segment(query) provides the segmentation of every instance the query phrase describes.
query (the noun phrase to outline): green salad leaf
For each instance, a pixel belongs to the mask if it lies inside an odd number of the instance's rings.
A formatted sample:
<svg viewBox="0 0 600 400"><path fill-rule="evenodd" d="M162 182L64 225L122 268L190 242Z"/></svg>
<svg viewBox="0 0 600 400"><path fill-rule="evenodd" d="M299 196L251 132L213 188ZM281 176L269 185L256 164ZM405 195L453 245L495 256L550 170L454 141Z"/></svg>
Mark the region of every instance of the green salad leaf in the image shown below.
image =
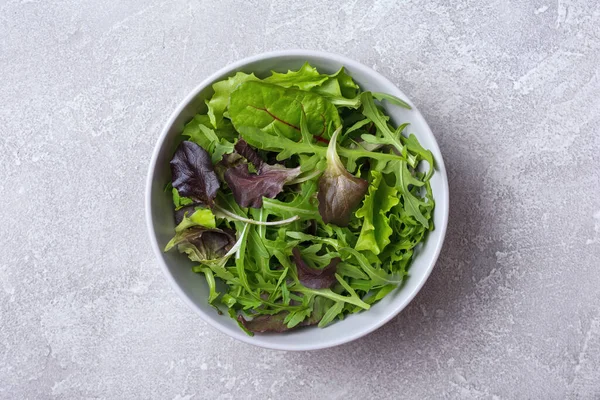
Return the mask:
<svg viewBox="0 0 600 400"><path fill-rule="evenodd" d="M342 125L337 109L324 97L314 93L292 88L285 88L276 85L260 82L250 81L240 85L231 95L229 110L229 114L235 128L239 131L241 127L254 127L269 133L276 133L296 141L300 139L300 124L301 112L306 113L309 130L319 137L327 134L327 128L331 123L335 127Z"/></svg>
<svg viewBox="0 0 600 400"><path fill-rule="evenodd" d="M393 231L389 223L389 219L388 214L392 208L399 203L398 192L397 188L393 186L388 186L380 172L372 170L371 174L373 178L369 188L369 193L365 198L362 207L356 211L356 216L363 219L361 232L355 247L356 250L369 250L376 255L380 253L390 241L390 237Z"/></svg>
<svg viewBox="0 0 600 400"><path fill-rule="evenodd" d="M435 169L434 155L423 146L407 124L394 125L383 106L398 106L410 111L408 102L388 94L364 92L343 67L329 75L306 63L297 70L274 72L265 77L239 72L213 85L214 94L206 101L207 111L200 113L185 125L180 143L171 160L172 183L165 190L171 190L176 227L164 251L178 250L197 264L192 267L208 284L207 300L219 313L230 315L248 335L266 332L278 333L313 325L323 328L354 313L364 312L409 279L411 263L433 227L435 203L430 181Z"/></svg>
<svg viewBox="0 0 600 400"><path fill-rule="evenodd" d="M225 112L229 105L231 93L243 82L259 80L252 74L246 74L242 72L238 72L233 76L225 80L217 82L213 85L214 95L206 103L208 108L207 117L214 128L218 128L222 124L224 111Z"/></svg>
<svg viewBox="0 0 600 400"><path fill-rule="evenodd" d="M321 74L313 67L309 63L305 63L299 70L295 71L288 70L286 73L280 73L273 71L271 75L263 80L265 82L287 88L292 87L296 87L302 90L308 91L320 86L330 78L327 75Z"/></svg>
<svg viewBox="0 0 600 400"><path fill-rule="evenodd" d="M215 216L210 209L202 208L197 208L189 217L187 212L183 217L182 220L175 228L176 233L182 232L188 228L196 226L201 226L209 228L216 228Z"/></svg>

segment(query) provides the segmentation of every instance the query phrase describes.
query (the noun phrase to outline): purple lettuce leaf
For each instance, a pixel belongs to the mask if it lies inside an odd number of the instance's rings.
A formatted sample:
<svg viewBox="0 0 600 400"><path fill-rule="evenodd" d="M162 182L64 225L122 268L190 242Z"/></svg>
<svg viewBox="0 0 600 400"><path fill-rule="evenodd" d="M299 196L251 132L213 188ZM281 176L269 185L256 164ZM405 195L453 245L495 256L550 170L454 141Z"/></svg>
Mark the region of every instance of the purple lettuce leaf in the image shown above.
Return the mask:
<svg viewBox="0 0 600 400"><path fill-rule="evenodd" d="M335 275L337 268L337 264L342 260L338 257L333 258L325 268L319 269L312 268L304 261L298 248L296 246L292 251L295 264L296 264L299 282L306 287L314 289L321 289L330 288L336 281Z"/></svg>
<svg viewBox="0 0 600 400"><path fill-rule="evenodd" d="M325 223L332 223L343 228L348 225L353 211L358 207L367 192L369 184L366 180L351 175L346 169L342 163L337 153L336 146L336 140L340 130L338 129L333 134L328 147L327 154L327 168L318 181L319 189L317 197L319 202L319 212L322 218Z"/></svg>
<svg viewBox="0 0 600 400"><path fill-rule="evenodd" d="M172 175L172 184L177 190L181 196L188 197L197 202L200 202L212 207L215 198L220 185L212 164L210 155L201 146L189 141L183 141L178 147L170 163Z"/></svg>
<svg viewBox="0 0 600 400"><path fill-rule="evenodd" d="M237 320L244 328L251 332L259 333L272 332L279 333L300 327L314 325L318 323L323 317L332 302L324 297L316 297L312 306L312 313L305 319L292 328L288 328L287 324L284 322L289 313L288 311L282 311L273 315L260 315L255 317L250 320L245 319L242 315L238 315Z"/></svg>
<svg viewBox="0 0 600 400"><path fill-rule="evenodd" d="M283 186L295 178L300 174L300 167L292 168L287 168L278 164L270 165L263 161L255 150L250 147L242 138L235 145L236 152L250 162L256 169L258 173L251 173L248 168L248 164L238 163L231 163L224 174L224 179L232 191L235 200L240 206L258 208L262 207L262 197L274 198L283 190ZM231 156L226 159L230 159L235 160L235 157Z"/></svg>

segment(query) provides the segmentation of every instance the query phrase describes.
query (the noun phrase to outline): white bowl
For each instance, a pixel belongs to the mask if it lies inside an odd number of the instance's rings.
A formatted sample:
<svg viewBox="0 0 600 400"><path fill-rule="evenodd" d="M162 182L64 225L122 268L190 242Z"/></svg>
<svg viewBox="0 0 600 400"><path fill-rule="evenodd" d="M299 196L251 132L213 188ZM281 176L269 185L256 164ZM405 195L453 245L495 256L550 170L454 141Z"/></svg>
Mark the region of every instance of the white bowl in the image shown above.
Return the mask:
<svg viewBox="0 0 600 400"><path fill-rule="evenodd" d="M447 226L449 207L449 193L446 173L441 153L432 132L421 114L405 95L392 82L373 70L355 61L336 54L302 50L290 50L262 54L244 59L225 67L206 79L182 101L167 122L157 142L151 161L147 180L146 201L146 216L151 242L162 269L177 292L206 322L232 337L251 344L267 348L283 350L310 350L331 347L352 341L377 329L398 314L414 298L430 274L441 250ZM308 327L281 334L257 334L252 337L245 334L227 314L220 315L207 303L208 289L203 275L192 272L191 263L186 256L173 251L164 254L163 249L174 233L173 205L170 193L164 192L164 187L171 179L169 162L176 146L177 140L185 125L195 114L207 110L203 101L213 95L212 84L240 71L253 72L260 77L268 76L270 71L285 72L289 69L297 69L306 61L324 73L333 73L343 66L363 90L388 93L399 97L409 102L414 109L408 110L385 103L386 109L395 123L410 122L409 130L416 135L423 146L431 150L437 163L431 184L436 204L434 215L435 230L429 233L423 246L413 261L405 284L392 292L369 310L351 315L324 328Z"/></svg>

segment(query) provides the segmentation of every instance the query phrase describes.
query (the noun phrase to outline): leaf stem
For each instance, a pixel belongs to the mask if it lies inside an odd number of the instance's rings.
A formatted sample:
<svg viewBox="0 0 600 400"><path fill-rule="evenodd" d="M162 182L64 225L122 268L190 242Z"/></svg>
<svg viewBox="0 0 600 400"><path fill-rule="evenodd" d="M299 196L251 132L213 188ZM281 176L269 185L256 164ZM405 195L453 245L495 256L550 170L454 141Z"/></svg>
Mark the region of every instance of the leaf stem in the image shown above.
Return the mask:
<svg viewBox="0 0 600 400"><path fill-rule="evenodd" d="M232 219L250 224L266 226L275 226L287 224L295 221L301 218L297 215L287 219L276 221L266 222L268 221L259 221L247 218L240 216L221 207L215 204L214 207L215 210Z"/></svg>
<svg viewBox="0 0 600 400"><path fill-rule="evenodd" d="M287 184L290 185L301 183L312 179L320 175L324 171L321 169L316 169L311 172L307 174L304 176L297 177L297 178L288 182Z"/></svg>

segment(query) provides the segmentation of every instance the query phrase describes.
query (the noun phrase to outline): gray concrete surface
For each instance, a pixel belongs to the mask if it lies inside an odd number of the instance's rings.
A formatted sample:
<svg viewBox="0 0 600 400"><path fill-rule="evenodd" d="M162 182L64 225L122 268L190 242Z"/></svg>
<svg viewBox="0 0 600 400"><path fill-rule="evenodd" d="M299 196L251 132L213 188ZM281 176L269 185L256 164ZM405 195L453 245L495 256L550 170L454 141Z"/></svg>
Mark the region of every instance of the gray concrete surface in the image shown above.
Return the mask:
<svg viewBox="0 0 600 400"><path fill-rule="evenodd" d="M594 0L478 1L309 1L283 3L272 1L88 1L6 0L0 4L0 394L1 399L305 399L430 398L533 399L600 399L600 3ZM229 62L261 51L302 47L338 52L370 65L397 83L419 106L437 136L448 167L452 201L448 237L438 265L422 292L400 316L373 334L351 344L320 352L288 353L260 349L234 341L206 325L176 295L161 274L147 239L143 208L145 170L161 126L174 107L199 81Z"/></svg>

